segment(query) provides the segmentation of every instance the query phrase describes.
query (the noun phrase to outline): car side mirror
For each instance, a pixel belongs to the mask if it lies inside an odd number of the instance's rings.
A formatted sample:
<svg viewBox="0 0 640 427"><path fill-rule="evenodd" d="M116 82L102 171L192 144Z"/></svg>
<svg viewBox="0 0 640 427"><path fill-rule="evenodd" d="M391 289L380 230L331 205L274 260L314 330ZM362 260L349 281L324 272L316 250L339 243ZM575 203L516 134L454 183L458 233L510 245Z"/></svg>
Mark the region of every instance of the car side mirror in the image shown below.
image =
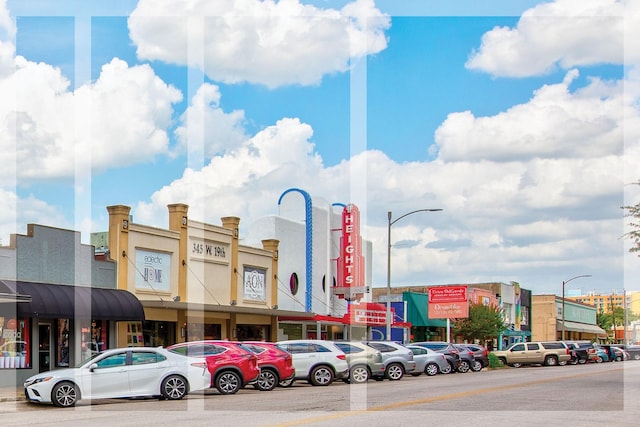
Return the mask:
<svg viewBox="0 0 640 427"><path fill-rule="evenodd" d="M94 370L98 368L98 367L97 363L92 363L94 364L91 364L89 368L90 372L94 372Z"/></svg>

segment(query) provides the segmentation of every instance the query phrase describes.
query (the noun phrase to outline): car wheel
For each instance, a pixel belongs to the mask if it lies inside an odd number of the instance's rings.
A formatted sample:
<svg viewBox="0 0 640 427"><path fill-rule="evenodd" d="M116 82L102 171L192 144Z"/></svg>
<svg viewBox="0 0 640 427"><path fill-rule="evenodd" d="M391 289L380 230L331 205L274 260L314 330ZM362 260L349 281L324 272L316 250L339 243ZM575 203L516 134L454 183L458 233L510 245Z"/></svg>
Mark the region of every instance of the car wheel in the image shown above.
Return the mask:
<svg viewBox="0 0 640 427"><path fill-rule="evenodd" d="M477 372L482 370L483 368L482 362L475 360L471 366L472 371Z"/></svg>
<svg viewBox="0 0 640 427"><path fill-rule="evenodd" d="M453 368L451 364L447 362L446 366L441 371L442 374L450 374L452 371L453 373Z"/></svg>
<svg viewBox="0 0 640 427"><path fill-rule="evenodd" d="M587 362L587 360L585 359L578 359L578 364L586 364Z"/></svg>
<svg viewBox="0 0 640 427"><path fill-rule="evenodd" d="M330 367L323 365L315 367L311 372L310 377L310 383L315 386L328 386L333 382L334 378L334 372Z"/></svg>
<svg viewBox="0 0 640 427"><path fill-rule="evenodd" d="M168 400L178 400L183 398L188 392L188 386L186 380L182 377L178 375L171 375L165 379L162 383L161 388L161 396Z"/></svg>
<svg viewBox="0 0 640 427"><path fill-rule="evenodd" d="M597 364L598 363L602 363L603 362L603 358L601 356L597 356L595 360Z"/></svg>
<svg viewBox="0 0 640 427"><path fill-rule="evenodd" d="M274 389L278 383L278 376L273 370L269 369L262 369L257 381L254 385L254 388L261 391L270 391Z"/></svg>
<svg viewBox="0 0 640 427"><path fill-rule="evenodd" d="M554 356L547 356L545 359L545 363L543 363L547 366L556 366L560 363L558 363L558 359Z"/></svg>
<svg viewBox="0 0 640 427"><path fill-rule="evenodd" d="M76 385L71 382L64 381L58 384L53 388L51 395L51 400L54 406L59 407L72 407L76 404L79 399L79 393Z"/></svg>
<svg viewBox="0 0 640 427"><path fill-rule="evenodd" d="M367 367L362 365L358 365L351 368L350 373L350 382L358 384L367 382L369 378L369 372Z"/></svg>
<svg viewBox="0 0 640 427"><path fill-rule="evenodd" d="M469 363L468 362L463 360L458 367L457 371L461 373L465 373L469 371L470 369Z"/></svg>
<svg viewBox="0 0 640 427"><path fill-rule="evenodd" d="M235 394L241 387L241 378L236 372L232 371L225 371L218 375L215 381L215 387L221 394L226 395Z"/></svg>
<svg viewBox="0 0 640 427"><path fill-rule="evenodd" d="M389 380L396 381L402 379L404 374L404 370L402 366L401 365L396 363L391 363L393 364L388 365L386 369L385 375Z"/></svg>
<svg viewBox="0 0 640 427"><path fill-rule="evenodd" d="M515 368L519 368L523 365L522 364L517 362L518 363L514 363L509 366L511 366Z"/></svg>
<svg viewBox="0 0 640 427"><path fill-rule="evenodd" d="M640 353L637 353L633 355L633 359L636 360L640 360Z"/></svg>
<svg viewBox="0 0 640 427"><path fill-rule="evenodd" d="M282 387L286 388L292 386L295 380L294 378L290 378L290 379L283 380L278 383L279 386Z"/></svg>
<svg viewBox="0 0 640 427"><path fill-rule="evenodd" d="M433 363L428 363L426 366L424 371L427 376L434 376L438 374L439 372L439 368L437 364Z"/></svg>

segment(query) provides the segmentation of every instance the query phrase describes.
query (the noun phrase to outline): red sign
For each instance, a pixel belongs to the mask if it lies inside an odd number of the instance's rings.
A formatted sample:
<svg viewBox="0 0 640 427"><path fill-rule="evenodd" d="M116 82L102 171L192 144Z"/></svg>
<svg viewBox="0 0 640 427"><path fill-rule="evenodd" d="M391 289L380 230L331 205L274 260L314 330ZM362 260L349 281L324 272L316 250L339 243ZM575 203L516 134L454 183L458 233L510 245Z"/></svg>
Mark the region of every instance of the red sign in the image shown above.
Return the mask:
<svg viewBox="0 0 640 427"><path fill-rule="evenodd" d="M349 312L348 313L350 321L349 324L364 324L370 326L377 326L386 325L386 307L384 304L368 303L363 303L359 304L350 304L348 308ZM392 316L394 311L392 307Z"/></svg>
<svg viewBox="0 0 640 427"><path fill-rule="evenodd" d="M438 286L429 288L428 309L428 318L467 318L469 313L468 306L467 285L459 285L457 286Z"/></svg>
<svg viewBox="0 0 640 427"><path fill-rule="evenodd" d="M342 235L340 241L340 255L338 259L338 283L333 292L340 297L349 300L358 300L363 297L366 287L364 281L364 260L362 254L362 240L360 234L360 218L359 209L354 204L350 204L344 207L342 214Z"/></svg>

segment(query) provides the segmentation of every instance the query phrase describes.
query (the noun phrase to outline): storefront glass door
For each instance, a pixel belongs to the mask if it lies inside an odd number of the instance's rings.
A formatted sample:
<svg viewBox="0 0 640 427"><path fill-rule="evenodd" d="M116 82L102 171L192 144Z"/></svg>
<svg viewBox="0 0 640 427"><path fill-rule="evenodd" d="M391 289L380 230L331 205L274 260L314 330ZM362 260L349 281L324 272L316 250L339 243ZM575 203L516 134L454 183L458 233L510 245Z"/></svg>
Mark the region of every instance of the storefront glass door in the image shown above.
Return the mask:
<svg viewBox="0 0 640 427"><path fill-rule="evenodd" d="M52 330L52 325L49 323L39 323L39 372L51 370L51 363L53 359Z"/></svg>

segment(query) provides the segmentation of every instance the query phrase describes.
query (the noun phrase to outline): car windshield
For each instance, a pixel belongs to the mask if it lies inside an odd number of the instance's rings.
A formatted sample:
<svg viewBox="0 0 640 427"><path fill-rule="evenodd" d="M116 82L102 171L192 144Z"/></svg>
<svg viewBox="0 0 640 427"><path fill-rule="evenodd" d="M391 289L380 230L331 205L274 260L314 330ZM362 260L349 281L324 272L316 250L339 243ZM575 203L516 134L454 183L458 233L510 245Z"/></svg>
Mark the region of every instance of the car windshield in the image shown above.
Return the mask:
<svg viewBox="0 0 640 427"><path fill-rule="evenodd" d="M76 369L77 368L81 367L90 362L94 359L98 358L104 352L99 352L101 353L94 354L87 358L86 358L76 365Z"/></svg>

